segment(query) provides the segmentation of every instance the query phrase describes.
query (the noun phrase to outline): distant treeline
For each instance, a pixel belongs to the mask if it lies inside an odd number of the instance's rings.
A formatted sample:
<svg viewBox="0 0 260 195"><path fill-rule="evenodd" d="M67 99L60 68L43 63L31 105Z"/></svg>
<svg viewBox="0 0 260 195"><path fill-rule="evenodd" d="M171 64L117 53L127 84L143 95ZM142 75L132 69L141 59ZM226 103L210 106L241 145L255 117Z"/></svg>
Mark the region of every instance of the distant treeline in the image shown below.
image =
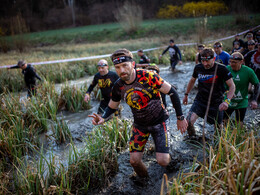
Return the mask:
<svg viewBox="0 0 260 195"><path fill-rule="evenodd" d="M143 19L151 19L161 17L168 14L161 12L167 12L167 6L173 6L182 7L185 3L192 2L200 2L197 0L184 0L180 1L170 0L114 0L107 1L103 0L53 0L49 1L43 0L1 0L0 13L0 35L5 36L3 35L20 34L13 29L17 29L17 17L24 19L27 30L26 31L32 32L45 30L79 26L112 22L116 22L115 14L120 7L122 7L126 1L139 5L142 11ZM239 13L252 12L259 12L260 8L259 4L257 0L232 0L224 0L222 1L229 12ZM204 2L210 2L209 0ZM181 16L185 16L183 13Z"/></svg>

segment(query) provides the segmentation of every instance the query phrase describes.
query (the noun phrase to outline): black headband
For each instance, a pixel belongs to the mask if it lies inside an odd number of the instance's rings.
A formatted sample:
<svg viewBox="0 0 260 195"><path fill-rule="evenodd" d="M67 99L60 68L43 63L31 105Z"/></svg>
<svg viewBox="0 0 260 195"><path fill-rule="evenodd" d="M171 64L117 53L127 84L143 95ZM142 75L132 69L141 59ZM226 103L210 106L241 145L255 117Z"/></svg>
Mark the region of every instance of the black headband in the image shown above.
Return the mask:
<svg viewBox="0 0 260 195"><path fill-rule="evenodd" d="M235 56L231 55L229 58L229 59L236 60L244 60L240 57L242 56Z"/></svg>
<svg viewBox="0 0 260 195"><path fill-rule="evenodd" d="M128 56L122 56L115 58L113 61L114 65L119 64L125 62L132 62L132 58Z"/></svg>
<svg viewBox="0 0 260 195"><path fill-rule="evenodd" d="M208 61L214 58L214 56L209 56L211 55L207 56L201 56L201 60L204 61Z"/></svg>

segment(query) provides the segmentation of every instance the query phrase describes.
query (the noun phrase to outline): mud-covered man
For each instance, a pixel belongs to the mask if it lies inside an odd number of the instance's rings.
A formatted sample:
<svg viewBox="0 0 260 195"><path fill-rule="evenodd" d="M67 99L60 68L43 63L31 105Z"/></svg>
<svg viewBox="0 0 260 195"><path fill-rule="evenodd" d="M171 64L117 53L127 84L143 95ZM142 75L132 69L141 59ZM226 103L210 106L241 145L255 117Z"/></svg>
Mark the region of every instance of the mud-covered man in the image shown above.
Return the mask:
<svg viewBox="0 0 260 195"><path fill-rule="evenodd" d="M94 76L93 80L86 93L84 100L87 102L90 100L90 95L97 83L101 91L102 99L99 106L98 110L98 114L103 114L106 107L107 107L110 100L110 94L113 86L116 81L119 77L118 76L115 72L109 71L108 66L108 64L106 60L103 59L99 61L97 65L98 67L98 73Z"/></svg>
<svg viewBox="0 0 260 195"><path fill-rule="evenodd" d="M177 118L177 128L183 133L185 132L188 124L183 115L179 97L175 89L171 87L171 85L165 81L157 74L151 71L147 71L142 69L134 70L135 64L132 53L126 49L119 49L112 54L111 59L115 65L115 69L120 78L115 84L112 90L111 100L102 117L96 114L91 115L93 124L96 125L104 123L118 107L122 98L128 104L132 111L134 119L132 134L130 141L130 163L139 177L147 177L148 175L147 169L142 160L144 148L150 134L152 135L155 143L157 161L160 165L165 167L170 163L169 146L169 136L165 122L168 118L168 114L165 109L160 99L160 92L169 95L175 109Z"/></svg>
<svg viewBox="0 0 260 195"><path fill-rule="evenodd" d="M187 130L190 138L194 138L195 134L194 124L199 117L204 118L206 111L211 89L213 86L212 96L210 102L209 110L207 120L208 123L215 124L216 121L218 125L222 124L223 116L223 111L227 110L235 91L235 86L230 72L225 65L215 62L214 51L210 48L205 48L201 53L201 59L202 63L196 65L194 69L192 77L189 82L183 100L183 104L187 106L188 100L188 95L192 89L195 83L196 79L198 79L198 92L195 99L193 104L188 114L187 119L189 125ZM223 102L223 95L225 91L224 82L228 86L229 90L227 94L227 99Z"/></svg>
<svg viewBox="0 0 260 195"><path fill-rule="evenodd" d="M7 69L15 69L20 68L22 69L22 73L24 76L24 80L26 84L28 90L27 91L27 97L33 97L31 96L36 95L36 78L41 81L42 80L38 74L37 75L36 71L31 64L27 64L26 61L22 60L19 60L16 66L13 66Z"/></svg>

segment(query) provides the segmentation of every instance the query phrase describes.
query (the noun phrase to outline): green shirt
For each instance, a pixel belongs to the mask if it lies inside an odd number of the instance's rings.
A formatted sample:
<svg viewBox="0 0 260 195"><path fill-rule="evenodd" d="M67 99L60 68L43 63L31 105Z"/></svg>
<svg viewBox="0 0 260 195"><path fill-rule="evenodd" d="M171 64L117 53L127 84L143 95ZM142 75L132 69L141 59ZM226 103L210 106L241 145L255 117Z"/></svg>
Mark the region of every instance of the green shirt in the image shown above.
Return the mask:
<svg viewBox="0 0 260 195"><path fill-rule="evenodd" d="M230 65L226 67L228 68L228 69L231 73L232 74L234 83L236 87L235 93L235 97L231 99L231 103L230 103L229 107L235 109L246 108L248 105L248 89L249 83L252 83L254 85L258 83L259 83L259 81L256 75L252 69L244 65L242 65L240 70L238 71L233 71Z"/></svg>

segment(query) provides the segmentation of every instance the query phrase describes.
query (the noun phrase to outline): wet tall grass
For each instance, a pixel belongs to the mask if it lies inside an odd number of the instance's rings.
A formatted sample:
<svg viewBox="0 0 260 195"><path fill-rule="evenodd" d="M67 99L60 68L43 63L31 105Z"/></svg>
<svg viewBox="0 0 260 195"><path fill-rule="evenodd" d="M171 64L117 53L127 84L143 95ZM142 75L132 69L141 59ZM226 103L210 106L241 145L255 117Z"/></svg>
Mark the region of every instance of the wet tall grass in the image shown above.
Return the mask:
<svg viewBox="0 0 260 195"><path fill-rule="evenodd" d="M71 194L86 194L91 189L98 188L107 184L112 176L115 174L118 168L117 159L118 153L126 148L129 137L130 123L127 121L122 121L115 118L103 126L96 127L88 136L85 140L85 146L82 150L78 150L72 142L70 145L69 159L66 165L56 161L54 156L50 155L48 159L43 155L43 151L38 155L40 156L38 162L34 161L29 162L27 161L20 161L16 167L15 187L14 192L25 194L27 193L40 194L52 193L55 194Z"/></svg>
<svg viewBox="0 0 260 195"><path fill-rule="evenodd" d="M27 100L22 99L18 96L14 96L8 92L1 94L0 101L0 150L0 159L7 161L15 161L31 151L31 149L39 147L39 135L45 133L49 130L53 131L49 134L52 140L59 144L65 142L71 138L71 133L66 123L63 119L57 118L57 114L61 109L63 104L61 104L63 101L65 110L73 111L74 112L90 108L90 106L83 101L86 85L80 89L73 87L66 87L62 89L61 96L55 91L55 87L53 83L45 82L38 89L37 95Z"/></svg>
<svg viewBox="0 0 260 195"><path fill-rule="evenodd" d="M59 99L59 108L62 109L66 108L65 109L73 112L77 112L80 110L85 110L90 108L90 104L85 102L84 99L85 94L87 90L87 85L85 84L79 88L75 86L69 87L71 86L65 85L66 86L62 87L61 92Z"/></svg>
<svg viewBox="0 0 260 195"><path fill-rule="evenodd" d="M104 44L100 43L86 43L78 44L74 43L57 45L30 49L22 54L14 51L3 55L0 52L0 58L2 59L2 63L7 64L15 64L20 59L26 59L28 63L33 62L55 60L100 55L111 53L119 48L126 48L132 51L135 51L139 49L143 49L166 46L168 45L170 39L174 38L177 45L180 43L194 42L197 38L197 34L193 32L185 35L181 34L174 36L170 34L163 36L162 35L150 38L146 37L135 39L125 39L122 41L108 42ZM96 65L99 59L92 59L94 60L65 63L35 66L38 74L47 81L58 83L64 82L68 80L74 80L87 75L91 75L97 72ZM4 91L4 87L15 92L23 90L25 87L22 76L21 71L12 69L13 70L0 69L0 93ZM170 64L168 54L164 55L161 60L157 59L164 49L145 52L151 60L152 63L161 64ZM185 47L180 47L183 57L183 61L194 61L197 50L195 46L187 46ZM210 32L204 39L204 41L212 40L224 37L236 33L230 29L228 30L220 30L218 34L214 30L214 33ZM228 41L223 41L224 49L225 50L229 51L232 46L232 42L229 39ZM138 62L140 58L134 55L134 59ZM112 65L111 59L107 58L109 65Z"/></svg>
<svg viewBox="0 0 260 195"><path fill-rule="evenodd" d="M70 80L74 80L82 77L88 74L88 75L92 75L97 71L96 66L93 65L93 62L89 61L87 62L79 62L60 64L48 65L38 66L34 66L36 70L36 71L40 76L43 79L49 82L60 83ZM8 69L0 69L0 93L2 93L7 89L12 92L17 92L26 89L24 81L23 76L20 69L16 70L17 69L6 70Z"/></svg>
<svg viewBox="0 0 260 195"><path fill-rule="evenodd" d="M208 154L208 160L206 166L200 163L194 163L189 172L185 173L180 173L178 177L169 180L168 185L170 185L168 194L202 193L205 192L208 194L253 194L260 190L260 164L259 157L260 153L258 129L253 129L250 131L246 131L229 126L215 138L215 145L209 147Z"/></svg>

